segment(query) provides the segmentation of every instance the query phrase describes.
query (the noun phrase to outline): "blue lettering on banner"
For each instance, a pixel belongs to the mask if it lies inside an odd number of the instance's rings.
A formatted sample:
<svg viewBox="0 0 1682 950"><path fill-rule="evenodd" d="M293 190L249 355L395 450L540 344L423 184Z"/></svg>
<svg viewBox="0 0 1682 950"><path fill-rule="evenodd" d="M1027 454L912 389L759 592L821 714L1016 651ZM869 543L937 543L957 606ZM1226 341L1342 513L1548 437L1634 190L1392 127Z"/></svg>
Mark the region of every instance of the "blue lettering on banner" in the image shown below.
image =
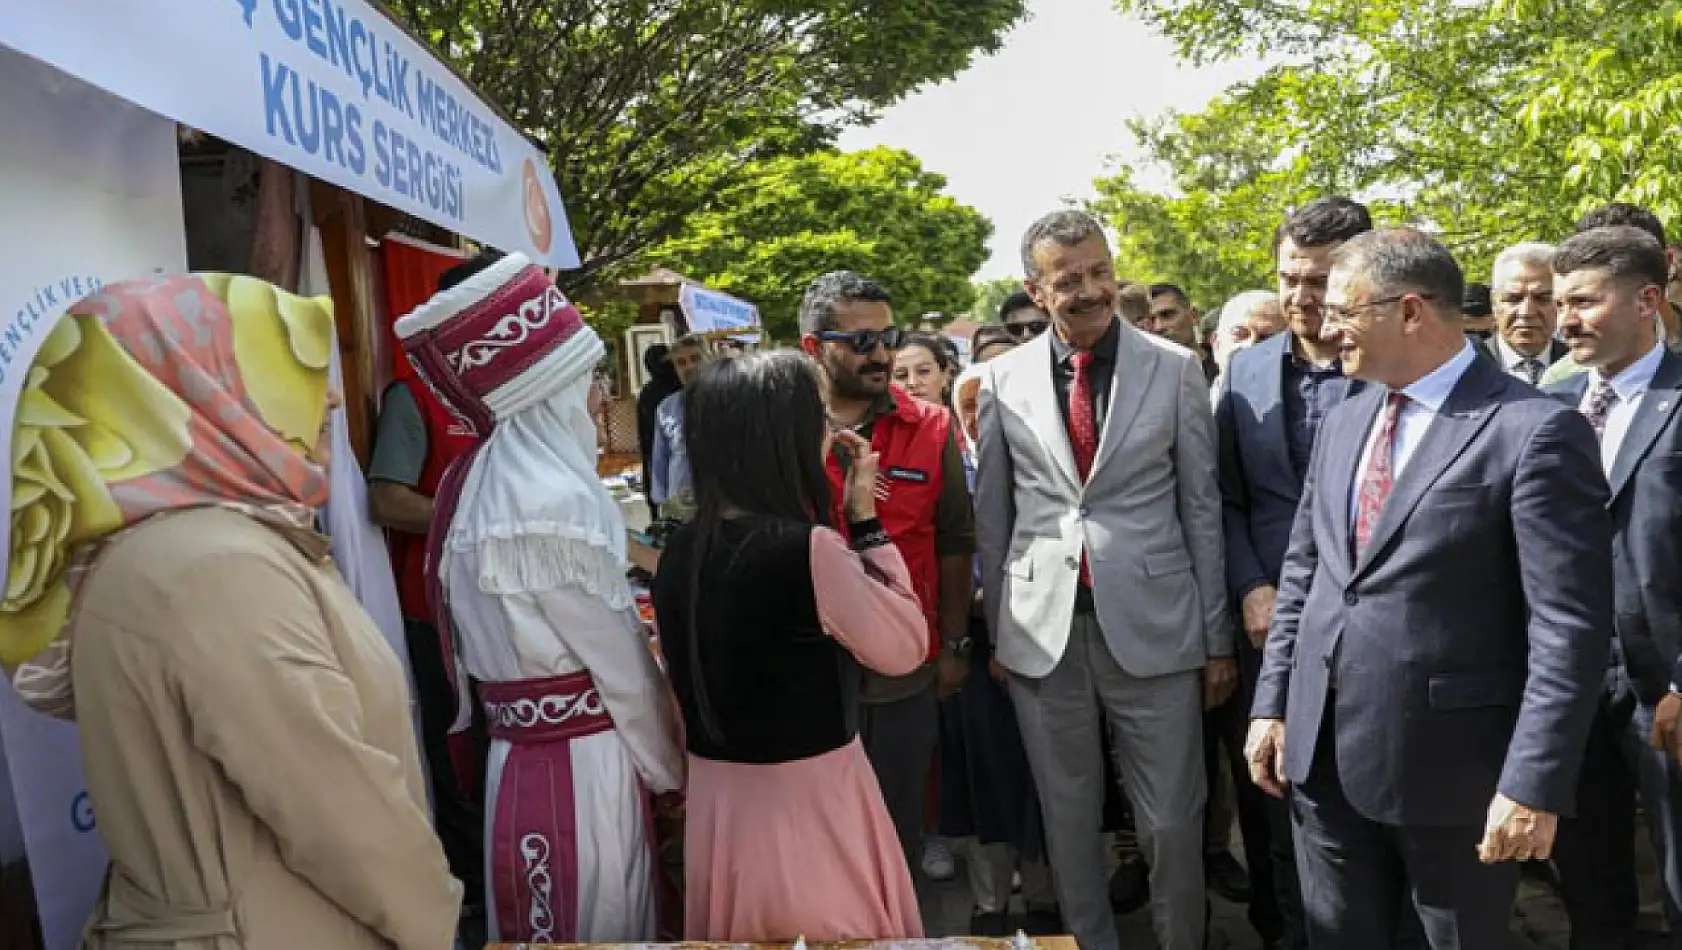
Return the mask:
<svg viewBox="0 0 1682 950"><path fill-rule="evenodd" d="M425 205L458 221L465 217L465 180L461 169L430 151L421 149L414 141L376 119L373 124L373 136L375 159L375 178L379 185Z"/></svg>
<svg viewBox="0 0 1682 950"><path fill-rule="evenodd" d="M31 297L20 305L0 332L0 383L4 382L11 365L17 358L25 342L34 336L37 324L44 319L56 318L73 304L100 289L101 279L90 275L72 275L51 283L38 286Z"/></svg>
<svg viewBox="0 0 1682 950"><path fill-rule="evenodd" d="M319 86L312 80L300 80L299 74L283 63L275 62L264 52L260 57L267 134L361 175L366 169L366 148L362 139L362 117L357 105L343 103L332 91Z"/></svg>
<svg viewBox="0 0 1682 950"><path fill-rule="evenodd" d="M465 220L466 179L462 167L446 153L454 152L497 175L504 173L495 127L338 0L270 0L269 5L281 33L309 54L339 70L356 84L364 101L379 100L410 119L445 148L443 153L375 116L365 125L363 109L269 51L258 51L266 131L271 137L360 176L369 173L369 150L364 129L372 140L374 180L381 186L455 220ZM235 0L251 25L259 0Z"/></svg>
<svg viewBox="0 0 1682 950"><path fill-rule="evenodd" d="M71 819L72 825L77 832L85 834L94 831L97 827L95 817L88 792L84 790L76 795L72 800L71 807Z"/></svg>
<svg viewBox="0 0 1682 950"><path fill-rule="evenodd" d="M442 83L430 77L387 39L382 39L373 28L334 0L270 0L276 22L286 37L357 83L365 100L377 98L419 123L444 144L496 175L504 172L494 126L451 94ZM252 25L257 0L234 0L245 15L248 26Z"/></svg>
<svg viewBox="0 0 1682 950"><path fill-rule="evenodd" d="M234 0L235 4L241 8L245 24L249 28L254 26L254 16L258 0Z"/></svg>

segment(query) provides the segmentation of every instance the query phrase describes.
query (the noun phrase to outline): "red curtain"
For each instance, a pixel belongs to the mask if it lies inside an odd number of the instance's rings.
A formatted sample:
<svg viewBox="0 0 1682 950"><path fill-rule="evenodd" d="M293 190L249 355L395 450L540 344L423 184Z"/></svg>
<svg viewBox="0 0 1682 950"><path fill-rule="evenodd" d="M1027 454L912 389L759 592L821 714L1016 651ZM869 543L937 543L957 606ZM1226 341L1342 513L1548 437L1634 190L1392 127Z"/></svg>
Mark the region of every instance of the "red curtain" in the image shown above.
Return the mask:
<svg viewBox="0 0 1682 950"><path fill-rule="evenodd" d="M439 277L448 269L463 262L469 256L462 252L430 244L401 235L389 234L381 243L379 255L384 276L386 311L385 333L388 352L392 355L392 379L405 380L415 374L392 330L395 321L423 304L435 293Z"/></svg>

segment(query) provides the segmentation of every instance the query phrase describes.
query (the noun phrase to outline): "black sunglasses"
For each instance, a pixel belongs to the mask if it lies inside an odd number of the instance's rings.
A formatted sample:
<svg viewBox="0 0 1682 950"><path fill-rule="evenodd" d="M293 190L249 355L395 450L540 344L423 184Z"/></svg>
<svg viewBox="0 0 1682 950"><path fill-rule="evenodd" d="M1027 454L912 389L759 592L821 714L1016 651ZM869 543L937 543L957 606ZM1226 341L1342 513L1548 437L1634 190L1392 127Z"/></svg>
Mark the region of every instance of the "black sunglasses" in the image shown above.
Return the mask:
<svg viewBox="0 0 1682 950"><path fill-rule="evenodd" d="M1050 321L1042 319L1005 325L1005 329L1014 337L1020 339L1024 337L1036 337L1046 331L1050 325Z"/></svg>
<svg viewBox="0 0 1682 950"><path fill-rule="evenodd" d="M867 355L873 352L879 345L890 351L902 348L908 332L899 327L890 327L884 330L834 331L821 331L816 334L818 339L829 342L842 342L848 344L856 355Z"/></svg>

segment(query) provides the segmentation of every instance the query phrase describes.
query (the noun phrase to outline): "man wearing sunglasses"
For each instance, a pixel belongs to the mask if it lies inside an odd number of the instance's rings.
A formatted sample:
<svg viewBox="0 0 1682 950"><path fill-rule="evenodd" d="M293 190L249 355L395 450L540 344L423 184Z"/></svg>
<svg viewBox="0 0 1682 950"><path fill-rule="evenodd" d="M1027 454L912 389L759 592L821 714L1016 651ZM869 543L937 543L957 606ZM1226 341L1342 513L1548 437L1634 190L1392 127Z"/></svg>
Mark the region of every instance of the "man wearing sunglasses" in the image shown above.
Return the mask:
<svg viewBox="0 0 1682 950"><path fill-rule="evenodd" d="M800 307L801 347L823 367L829 379L829 409L835 425L868 438L881 459L877 509L882 526L905 560L929 625L928 663L906 677L886 677L866 672L861 690L860 737L872 764L910 867L920 865L927 783L938 737L938 698L956 690L968 673L968 623L973 590L974 521L963 464L948 409L916 400L890 382L895 353L904 343L906 331L893 325L891 298L881 284L853 272L841 271L823 275L810 284ZM845 460L833 453L827 463L834 498L839 505Z"/></svg>
<svg viewBox="0 0 1682 950"><path fill-rule="evenodd" d="M1025 291L1015 291L1006 298L1000 308L1000 322L1020 345L1036 338L1050 327L1050 319L1034 302L1031 296Z"/></svg>

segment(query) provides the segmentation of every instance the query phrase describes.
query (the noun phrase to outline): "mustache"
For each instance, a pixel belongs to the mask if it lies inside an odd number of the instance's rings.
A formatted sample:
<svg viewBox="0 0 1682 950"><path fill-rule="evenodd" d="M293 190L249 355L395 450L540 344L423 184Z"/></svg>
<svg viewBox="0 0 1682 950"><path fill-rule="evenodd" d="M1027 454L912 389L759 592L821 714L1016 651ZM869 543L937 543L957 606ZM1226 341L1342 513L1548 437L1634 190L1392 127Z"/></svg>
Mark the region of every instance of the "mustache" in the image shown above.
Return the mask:
<svg viewBox="0 0 1682 950"><path fill-rule="evenodd" d="M891 373L892 367L887 364L876 362L873 362L862 365L857 371L859 375L874 373Z"/></svg>

